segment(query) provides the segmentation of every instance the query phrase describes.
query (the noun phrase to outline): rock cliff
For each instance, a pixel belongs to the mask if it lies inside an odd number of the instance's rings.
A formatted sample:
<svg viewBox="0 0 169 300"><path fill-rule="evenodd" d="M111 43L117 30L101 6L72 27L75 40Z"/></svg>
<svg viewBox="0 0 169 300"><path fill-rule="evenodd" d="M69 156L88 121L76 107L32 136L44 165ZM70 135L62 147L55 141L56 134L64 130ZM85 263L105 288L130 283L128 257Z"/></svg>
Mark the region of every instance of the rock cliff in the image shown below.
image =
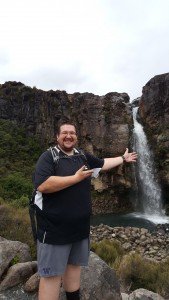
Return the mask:
<svg viewBox="0 0 169 300"><path fill-rule="evenodd" d="M89 93L80 93L68 94L64 91L55 91L51 90L46 92L35 88L30 88L19 82L7 82L0 86L0 119L11 120L11 126L14 124L25 130L28 137L37 136L43 151L50 144L54 142L55 138L55 128L59 120L71 120L76 123L79 137L79 147L84 149L100 157L109 157L122 155L127 147L130 147L131 136L131 132L133 124L131 111L129 103L129 96L125 93L120 94L115 92L109 93L104 96L99 96ZM93 187L93 209L94 213L105 212L113 212L126 211L132 208L129 199L129 193L133 190L134 184L132 169L131 165L124 165L106 174L102 175L92 183Z"/></svg>
<svg viewBox="0 0 169 300"><path fill-rule="evenodd" d="M139 103L139 114L141 121L144 125L150 144L154 154L155 162L158 173L159 179L162 185L165 199L169 200L169 151L168 153L169 145L169 73L158 75L149 81L143 88L143 93Z"/></svg>

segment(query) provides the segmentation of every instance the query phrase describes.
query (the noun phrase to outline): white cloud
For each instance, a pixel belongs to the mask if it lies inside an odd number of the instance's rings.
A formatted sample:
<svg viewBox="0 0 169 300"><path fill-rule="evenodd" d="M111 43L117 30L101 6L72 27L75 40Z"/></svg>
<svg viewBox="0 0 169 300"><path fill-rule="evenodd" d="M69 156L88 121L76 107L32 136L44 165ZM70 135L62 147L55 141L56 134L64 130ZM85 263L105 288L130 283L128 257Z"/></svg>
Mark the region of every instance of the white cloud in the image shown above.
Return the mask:
<svg viewBox="0 0 169 300"><path fill-rule="evenodd" d="M167 60L169 49L169 43L168 39L169 31L168 18L169 4L168 0L104 0L50 0L46 1L20 0L14 1L6 0L1 4L0 19L0 34L1 38L0 55L0 82L11 80L21 81L26 84L44 89L64 89L68 92L85 91L96 93L101 95L111 91L126 92L133 98L141 95L142 88L150 78L157 74L169 72L169 64Z"/></svg>

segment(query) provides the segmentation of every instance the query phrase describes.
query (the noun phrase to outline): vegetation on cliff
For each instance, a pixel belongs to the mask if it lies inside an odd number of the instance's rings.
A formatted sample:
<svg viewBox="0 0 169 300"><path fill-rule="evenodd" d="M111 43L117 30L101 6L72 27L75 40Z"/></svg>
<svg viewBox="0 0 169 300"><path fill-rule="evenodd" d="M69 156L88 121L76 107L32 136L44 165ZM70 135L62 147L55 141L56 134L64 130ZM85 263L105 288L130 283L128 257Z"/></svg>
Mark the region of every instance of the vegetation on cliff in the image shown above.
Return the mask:
<svg viewBox="0 0 169 300"><path fill-rule="evenodd" d="M31 195L33 186L31 180L35 163L42 150L41 149L38 142L35 137L27 137L26 132L23 128L19 127L16 123L8 120L4 120L0 119L0 183L0 194L2 198L8 202L15 201L17 206L24 206L28 203L27 200Z"/></svg>

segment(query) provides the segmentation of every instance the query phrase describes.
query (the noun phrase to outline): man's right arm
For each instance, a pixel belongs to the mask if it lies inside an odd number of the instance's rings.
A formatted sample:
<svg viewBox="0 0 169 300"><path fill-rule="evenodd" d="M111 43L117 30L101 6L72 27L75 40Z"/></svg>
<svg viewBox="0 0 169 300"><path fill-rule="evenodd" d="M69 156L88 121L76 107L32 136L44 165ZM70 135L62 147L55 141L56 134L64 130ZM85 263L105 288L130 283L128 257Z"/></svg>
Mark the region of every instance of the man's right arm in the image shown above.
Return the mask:
<svg viewBox="0 0 169 300"><path fill-rule="evenodd" d="M51 176L41 184L39 186L37 189L39 192L46 193L51 193L59 191L69 187L85 179L86 178L91 176L93 172L93 170L89 170L85 171L84 172L85 166L84 166L78 170L74 175L70 176Z"/></svg>

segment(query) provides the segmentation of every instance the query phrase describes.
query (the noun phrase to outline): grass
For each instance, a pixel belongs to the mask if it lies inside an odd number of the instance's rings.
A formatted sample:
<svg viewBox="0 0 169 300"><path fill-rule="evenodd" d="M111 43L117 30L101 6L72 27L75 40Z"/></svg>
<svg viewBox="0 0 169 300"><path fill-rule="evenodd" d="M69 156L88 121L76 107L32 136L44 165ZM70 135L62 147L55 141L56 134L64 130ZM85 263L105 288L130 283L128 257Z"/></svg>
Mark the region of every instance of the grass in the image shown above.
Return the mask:
<svg viewBox="0 0 169 300"><path fill-rule="evenodd" d="M30 221L29 216L28 208L17 208L11 203L7 203L0 199L0 217L1 221L0 232L0 236L1 236L7 239L16 241L20 241L29 245L30 247L30 252L33 260L37 259L36 258L36 247L32 234Z"/></svg>
<svg viewBox="0 0 169 300"><path fill-rule="evenodd" d="M92 250L98 254L109 266L116 270L117 275L122 285L126 287L127 290L133 291L139 288L143 288L158 293L164 297L168 299L169 297L169 259L164 262L158 262L146 260L138 253L127 253L126 255L117 241L112 241L104 240L100 242L92 244Z"/></svg>

